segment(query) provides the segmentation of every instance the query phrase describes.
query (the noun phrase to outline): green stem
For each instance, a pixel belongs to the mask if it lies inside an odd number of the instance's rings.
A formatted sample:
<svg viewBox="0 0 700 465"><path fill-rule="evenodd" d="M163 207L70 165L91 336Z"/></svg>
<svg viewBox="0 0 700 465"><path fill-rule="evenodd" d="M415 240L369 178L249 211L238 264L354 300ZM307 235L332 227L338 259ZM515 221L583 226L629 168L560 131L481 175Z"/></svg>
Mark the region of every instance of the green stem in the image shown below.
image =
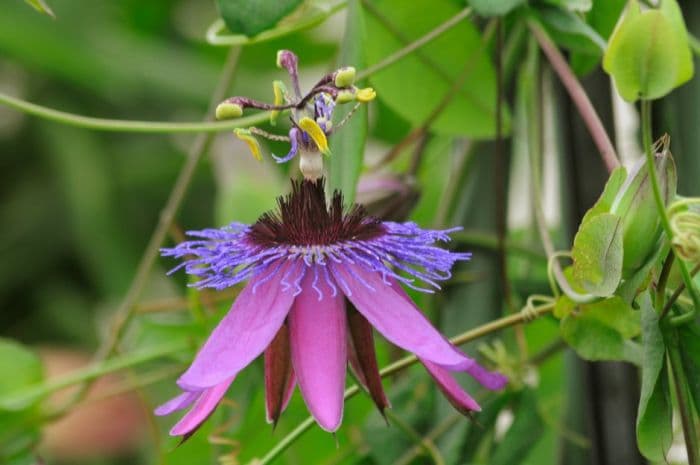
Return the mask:
<svg viewBox="0 0 700 465"><path fill-rule="evenodd" d="M533 319L551 312L554 308L554 304L547 304L536 308L531 312L525 313L521 312L498 319L463 333L451 339L450 342L456 345L461 345L500 330L519 324L527 323ZM308 417L286 436L256 463L256 465L267 465L271 463L278 457L309 429L314 425L314 417ZM418 360L416 356L409 355L383 368L379 373L382 378L387 377L415 364ZM358 385L353 385L344 392L344 401L356 396L361 391Z"/></svg>
<svg viewBox="0 0 700 465"><path fill-rule="evenodd" d="M39 385L25 389L22 393L2 400L2 406L21 407L32 403L52 393L74 385L94 380L104 375L131 367L169 355L179 352L187 348L189 344L182 342L160 346L151 350L127 355L110 359L73 372Z"/></svg>
<svg viewBox="0 0 700 465"><path fill-rule="evenodd" d="M669 311L671 307L680 296L685 288L685 283L681 283L671 296L666 303L664 309L663 307L662 315L665 315ZM691 277L694 277L700 270L700 264L697 264L690 273ZM694 307L694 311L696 310Z"/></svg>
<svg viewBox="0 0 700 465"><path fill-rule="evenodd" d="M430 456L435 465L445 465L444 459L433 441L426 437L422 437L411 425L406 422L390 409L386 409L384 413L388 419L408 435L426 454Z"/></svg>
<svg viewBox="0 0 700 465"><path fill-rule="evenodd" d="M31 103L0 92L0 103L25 113L63 124L94 130L145 133L190 133L217 132L252 126L269 120L269 112L265 111L251 116L218 122L213 121L197 122L162 122L140 121L98 118L84 116L61 111ZM361 80L394 64L409 54L417 50L441 35L469 16L472 8L466 8L420 38L371 67L357 73L357 81ZM216 103L226 97L222 95Z"/></svg>
<svg viewBox="0 0 700 465"><path fill-rule="evenodd" d="M655 301L655 308L660 309L664 308L666 287L675 256L672 250L669 250L666 258L664 261L662 269L657 282ZM662 313L659 318L663 318L666 314Z"/></svg>
<svg viewBox="0 0 700 465"><path fill-rule="evenodd" d="M218 122L207 121L203 122L161 122L108 119L89 117L65 112L34 104L5 94L0 92L0 103L25 113L59 123L93 130L144 133L194 133L227 131L240 127L246 127L264 122L269 120L269 111L237 119Z"/></svg>
<svg viewBox="0 0 700 465"><path fill-rule="evenodd" d="M117 348L124 332L136 309L136 303L140 297L158 255L158 251L163 243L174 220L177 211L188 189L196 168L213 136L210 132L197 135L188 153L186 161L181 170L164 208L161 212L158 223L144 251L133 279L125 296L112 317L109 334L98 350L94 358L97 363L109 358ZM228 90L237 66L240 49L232 48L227 57L222 74L216 89L212 96L206 119L211 121L215 106ZM62 407L61 411L66 412L84 397L90 385L89 381L83 384L75 395Z"/></svg>
<svg viewBox="0 0 700 465"><path fill-rule="evenodd" d="M689 465L700 465L700 441L693 417L692 406L692 402L688 388L688 382L683 367L680 351L678 334L677 330L674 328L666 331L666 344L668 357L671 368L671 372L673 376L679 413L687 452Z"/></svg>
<svg viewBox="0 0 700 465"><path fill-rule="evenodd" d="M670 221L667 215L665 203L662 195L654 161L655 156L653 152L652 145L651 110L651 100L641 100L642 135L647 167L654 197L660 219L665 233L669 242L672 243L673 237L673 233ZM686 287L690 294L695 308L700 310L700 295L693 281L689 271L684 261L679 258L677 264Z"/></svg>

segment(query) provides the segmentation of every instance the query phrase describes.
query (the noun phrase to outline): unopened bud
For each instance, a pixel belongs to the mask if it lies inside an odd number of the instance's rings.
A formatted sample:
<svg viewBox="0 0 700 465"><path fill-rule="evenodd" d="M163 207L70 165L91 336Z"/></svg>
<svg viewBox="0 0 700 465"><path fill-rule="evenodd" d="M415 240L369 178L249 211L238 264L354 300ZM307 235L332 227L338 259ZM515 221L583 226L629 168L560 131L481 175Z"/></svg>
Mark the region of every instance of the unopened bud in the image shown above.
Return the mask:
<svg viewBox="0 0 700 465"><path fill-rule="evenodd" d="M216 119L219 120L234 119L242 116L243 112L243 109L241 105L234 103L227 102L223 102L216 107L215 114Z"/></svg>
<svg viewBox="0 0 700 465"><path fill-rule="evenodd" d="M677 254L684 260L695 263L700 262L700 210L697 206L688 208L684 205L690 202L686 201L679 201L680 208L673 206L669 208L671 228L673 232L673 237L672 244ZM687 199L692 203L700 204L700 199Z"/></svg>
<svg viewBox="0 0 700 465"><path fill-rule="evenodd" d="M355 68L350 66L341 68L336 71L334 77L334 83L336 87L340 88L344 88L353 85L355 79L356 73Z"/></svg>
<svg viewBox="0 0 700 465"><path fill-rule="evenodd" d="M623 278L630 277L637 270L642 267L653 253L662 231L660 217L655 201L648 169L644 160L640 160L631 170L612 203L609 212L621 216L621 224L623 235ZM675 166L669 151L665 150L661 153L656 155L654 164L665 206L675 197L677 180Z"/></svg>
<svg viewBox="0 0 700 465"><path fill-rule="evenodd" d="M355 92L351 90L342 90L337 93L335 100L337 104L342 104L351 102L355 100Z"/></svg>

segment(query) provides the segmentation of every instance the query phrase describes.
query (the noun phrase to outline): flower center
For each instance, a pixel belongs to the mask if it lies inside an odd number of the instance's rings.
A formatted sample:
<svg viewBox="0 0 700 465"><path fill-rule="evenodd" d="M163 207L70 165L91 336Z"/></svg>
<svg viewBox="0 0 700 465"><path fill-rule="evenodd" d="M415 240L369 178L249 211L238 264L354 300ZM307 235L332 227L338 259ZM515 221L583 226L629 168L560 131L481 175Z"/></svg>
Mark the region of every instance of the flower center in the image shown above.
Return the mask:
<svg viewBox="0 0 700 465"><path fill-rule="evenodd" d="M278 198L278 210L264 213L251 227L247 236L252 244L264 247L272 247L281 245L300 246L326 246L352 240L357 241L373 239L387 233L380 221L368 215L363 207L356 204L348 209L344 209L342 194L335 190L329 206L326 201L324 189L324 179L315 180L292 181L292 193Z"/></svg>

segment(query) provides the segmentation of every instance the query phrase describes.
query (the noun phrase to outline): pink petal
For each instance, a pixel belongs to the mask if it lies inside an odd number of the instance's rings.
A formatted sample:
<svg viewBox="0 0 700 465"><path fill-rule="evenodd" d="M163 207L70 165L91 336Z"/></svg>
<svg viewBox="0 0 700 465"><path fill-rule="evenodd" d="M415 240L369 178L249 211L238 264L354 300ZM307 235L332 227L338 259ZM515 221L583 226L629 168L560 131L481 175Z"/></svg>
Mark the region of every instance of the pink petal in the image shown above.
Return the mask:
<svg viewBox="0 0 700 465"><path fill-rule="evenodd" d="M446 366L446 368L452 371L462 371L468 373L474 378L483 386L491 390L497 390L501 389L507 384L508 378L500 373L488 371L474 360L462 352L458 347L454 348L464 355L466 362L458 366ZM403 288L399 285L395 279L391 278L391 282L399 294L409 303L414 304Z"/></svg>
<svg viewBox="0 0 700 465"><path fill-rule="evenodd" d="M290 342L293 365L302 395L310 412L323 429L330 432L336 431L342 421L347 355L347 334L344 298L340 292L334 297L327 293L319 301L317 292L312 288L313 273L308 271L301 285L303 290L297 297L289 314Z"/></svg>
<svg viewBox="0 0 700 465"><path fill-rule="evenodd" d="M178 423L174 425L170 432L171 436L182 436L191 434L211 415L223 397L234 378L232 377L211 388L202 391L201 394L190 411L186 413Z"/></svg>
<svg viewBox="0 0 700 465"><path fill-rule="evenodd" d="M449 368L463 368L473 365L474 361L465 356L439 333L409 298L402 295L404 291L395 280L392 285L386 284L379 273L368 270L356 264L332 265L333 274L350 301L384 337L396 345L421 357Z"/></svg>
<svg viewBox="0 0 700 465"><path fill-rule="evenodd" d="M272 340L284 321L294 299L292 290L283 291L279 281L292 262L285 262L269 279L269 271L253 278L238 296L228 313L214 330L188 369L178 380L178 385L187 391L200 390L217 385L226 379L235 375L263 352ZM273 263L269 265L273 271L277 265Z"/></svg>
<svg viewBox="0 0 700 465"><path fill-rule="evenodd" d="M478 403L465 391L461 387L447 369L444 368L427 360L419 359L436 382L438 386L450 403L461 413L466 414L472 411L480 411L481 409Z"/></svg>
<svg viewBox="0 0 700 465"><path fill-rule="evenodd" d="M154 411L154 413L159 416L163 416L168 415L176 411L186 408L194 402L199 397L199 392L189 392L185 391L179 395L159 406Z"/></svg>
<svg viewBox="0 0 700 465"><path fill-rule="evenodd" d="M470 375L484 387L490 390L499 390L505 387L508 381L508 378L500 373L489 371L477 363L475 361L474 365L468 368L464 371Z"/></svg>

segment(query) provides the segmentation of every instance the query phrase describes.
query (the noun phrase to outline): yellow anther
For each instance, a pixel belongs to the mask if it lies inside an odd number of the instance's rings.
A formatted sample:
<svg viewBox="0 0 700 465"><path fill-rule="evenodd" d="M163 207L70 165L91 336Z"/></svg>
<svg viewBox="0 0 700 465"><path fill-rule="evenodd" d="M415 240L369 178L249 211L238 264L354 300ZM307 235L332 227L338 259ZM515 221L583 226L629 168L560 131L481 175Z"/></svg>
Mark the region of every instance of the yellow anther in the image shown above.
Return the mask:
<svg viewBox="0 0 700 465"><path fill-rule="evenodd" d="M376 91L370 87L366 87L368 88L359 89L356 94L356 100L362 103L366 103L373 100L376 96Z"/></svg>
<svg viewBox="0 0 700 465"><path fill-rule="evenodd" d="M252 154L258 161L262 161L261 149L259 144L257 140L251 133L248 129L236 128L233 132L238 138L247 144Z"/></svg>
<svg viewBox="0 0 700 465"><path fill-rule="evenodd" d="M276 79L273 83L274 105L282 105L285 101L284 97L286 93L286 88L283 82ZM272 110L270 114L270 122L272 125L276 125L276 120L280 113L280 110Z"/></svg>
<svg viewBox="0 0 700 465"><path fill-rule="evenodd" d="M330 155L330 151L325 133L315 121L308 117L304 117L298 122L298 126L310 136L313 140L320 151L322 153L326 155Z"/></svg>

